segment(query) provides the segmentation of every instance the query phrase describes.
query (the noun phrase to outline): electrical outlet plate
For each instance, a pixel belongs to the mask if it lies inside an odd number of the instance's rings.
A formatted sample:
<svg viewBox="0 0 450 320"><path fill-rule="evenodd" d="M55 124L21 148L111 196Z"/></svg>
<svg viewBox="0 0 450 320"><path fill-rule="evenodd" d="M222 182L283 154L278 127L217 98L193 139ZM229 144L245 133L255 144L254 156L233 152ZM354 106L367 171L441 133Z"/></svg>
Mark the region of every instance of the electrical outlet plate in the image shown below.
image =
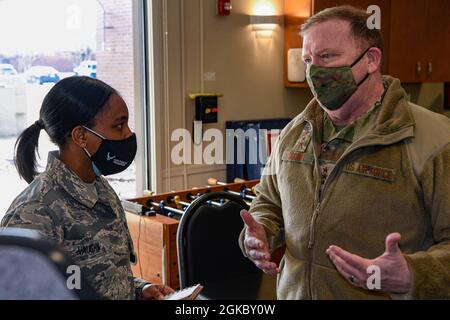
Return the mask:
<svg viewBox="0 0 450 320"><path fill-rule="evenodd" d="M302 60L302 48L291 48L293 49L289 49L287 54L288 56L288 67L287 65L288 73L288 81L291 82L304 82L306 79L306 67Z"/></svg>
<svg viewBox="0 0 450 320"><path fill-rule="evenodd" d="M204 81L216 81L216 73L214 72L208 72L204 73Z"/></svg>

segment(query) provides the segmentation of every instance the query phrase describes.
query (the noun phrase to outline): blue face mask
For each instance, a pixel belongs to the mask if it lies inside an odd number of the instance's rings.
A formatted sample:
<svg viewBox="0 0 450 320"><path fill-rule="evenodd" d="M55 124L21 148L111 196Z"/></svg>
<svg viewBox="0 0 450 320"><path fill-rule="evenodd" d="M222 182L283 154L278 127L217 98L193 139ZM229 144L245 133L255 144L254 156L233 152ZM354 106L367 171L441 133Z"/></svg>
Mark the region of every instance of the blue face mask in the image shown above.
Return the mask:
<svg viewBox="0 0 450 320"><path fill-rule="evenodd" d="M135 133L128 138L123 140L109 140L96 132L84 126L83 127L101 139L102 139L99 149L92 156L85 147L83 149L92 162L92 166L93 170L97 176L103 175L106 176L119 173L127 169L131 164L136 156L137 148L137 141Z"/></svg>

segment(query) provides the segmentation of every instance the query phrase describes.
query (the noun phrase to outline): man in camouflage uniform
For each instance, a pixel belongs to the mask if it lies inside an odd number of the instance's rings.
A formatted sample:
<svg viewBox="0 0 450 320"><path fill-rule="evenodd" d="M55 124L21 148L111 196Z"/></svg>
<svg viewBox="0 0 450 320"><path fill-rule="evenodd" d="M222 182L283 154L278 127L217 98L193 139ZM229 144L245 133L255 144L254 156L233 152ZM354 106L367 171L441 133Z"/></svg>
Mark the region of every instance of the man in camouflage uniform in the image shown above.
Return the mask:
<svg viewBox="0 0 450 320"><path fill-rule="evenodd" d="M448 118L411 103L399 79L381 74L383 44L379 30L369 30L366 23L369 15L364 11L344 6L325 10L308 19L303 28L303 59L307 66L307 76L314 98L298 116L283 130L267 164L249 212L243 210L241 214L245 224L239 240L243 253L266 273L277 276L277 298L282 299L450 299L450 122ZM272 251L281 245L285 246L284 256L279 265L270 259Z"/></svg>
<svg viewBox="0 0 450 320"><path fill-rule="evenodd" d="M47 238L56 242L68 253L81 269L81 273L101 296L110 299L138 299L142 297L142 289L150 283L132 276L130 260L135 263L136 259L131 238L126 223L125 213L117 196L104 177L98 177L93 184L85 183L59 160L57 151L49 154L47 169L34 180L24 192L17 197L10 207L2 222L2 227L9 227L35 229Z"/></svg>

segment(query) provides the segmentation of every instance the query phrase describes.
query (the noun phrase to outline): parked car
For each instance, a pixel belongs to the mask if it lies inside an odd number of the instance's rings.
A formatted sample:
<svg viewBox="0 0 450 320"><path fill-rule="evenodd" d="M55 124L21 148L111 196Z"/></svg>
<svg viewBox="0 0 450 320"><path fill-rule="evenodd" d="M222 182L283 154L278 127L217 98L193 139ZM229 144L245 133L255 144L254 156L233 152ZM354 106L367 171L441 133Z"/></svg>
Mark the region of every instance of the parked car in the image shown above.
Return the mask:
<svg viewBox="0 0 450 320"><path fill-rule="evenodd" d="M0 75L8 76L9 75L17 75L17 72L15 68L10 64L0 64Z"/></svg>
<svg viewBox="0 0 450 320"><path fill-rule="evenodd" d="M89 60L85 60L87 61L82 61L78 67L74 68L74 72L79 76L86 76L94 78L98 77L97 76L97 61Z"/></svg>
<svg viewBox="0 0 450 320"><path fill-rule="evenodd" d="M28 83L37 83L43 85L41 84L48 83L57 83L60 79L59 73L55 68L48 66L33 66L25 72L26 78Z"/></svg>
<svg viewBox="0 0 450 320"><path fill-rule="evenodd" d="M16 87L20 85L21 79L21 78L14 67L10 64L0 64L0 88L3 87Z"/></svg>

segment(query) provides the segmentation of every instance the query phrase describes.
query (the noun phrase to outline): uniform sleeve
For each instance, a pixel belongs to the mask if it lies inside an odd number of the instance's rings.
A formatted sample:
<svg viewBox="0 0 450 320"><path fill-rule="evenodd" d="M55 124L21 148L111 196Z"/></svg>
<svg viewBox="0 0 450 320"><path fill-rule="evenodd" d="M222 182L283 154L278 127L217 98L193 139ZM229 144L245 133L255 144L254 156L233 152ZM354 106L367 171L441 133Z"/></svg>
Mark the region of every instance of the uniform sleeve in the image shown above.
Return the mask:
<svg viewBox="0 0 450 320"><path fill-rule="evenodd" d="M126 234L128 241L129 249L131 254L136 258L136 254L135 254L133 242L128 226L125 212L117 195L114 193L116 200L117 205L119 209L121 221L123 223ZM142 279L135 277L133 278L133 282L135 293L135 299L137 300L141 300L142 298L142 290L147 284L151 284L151 283Z"/></svg>
<svg viewBox="0 0 450 320"><path fill-rule="evenodd" d="M249 211L256 221L263 225L265 229L271 251L282 245L283 243L280 233L283 223L281 203L277 180L277 169L279 165L280 153L279 143L277 143L265 167L259 184L255 187L256 199L253 200ZM244 245L245 231L245 226L239 237L239 245L244 255L247 256Z"/></svg>
<svg viewBox="0 0 450 320"><path fill-rule="evenodd" d="M436 157L430 160L427 164L421 177L425 206L430 215L430 219L432 227L435 244L426 251L405 255L406 260L408 261L412 276L412 289L407 298L418 299L437 299L450 298L450 145L447 145L445 149Z"/></svg>
<svg viewBox="0 0 450 320"><path fill-rule="evenodd" d="M59 221L58 217L49 207L37 202L29 202L10 209L3 218L1 223L2 227L15 228L20 228L34 230L40 233L40 235L49 240L51 240L59 244L63 239L63 227Z"/></svg>
<svg viewBox="0 0 450 320"><path fill-rule="evenodd" d="M142 298L142 290L147 284L151 284L151 283L136 277L133 280L135 290L135 294L136 300L141 300Z"/></svg>

